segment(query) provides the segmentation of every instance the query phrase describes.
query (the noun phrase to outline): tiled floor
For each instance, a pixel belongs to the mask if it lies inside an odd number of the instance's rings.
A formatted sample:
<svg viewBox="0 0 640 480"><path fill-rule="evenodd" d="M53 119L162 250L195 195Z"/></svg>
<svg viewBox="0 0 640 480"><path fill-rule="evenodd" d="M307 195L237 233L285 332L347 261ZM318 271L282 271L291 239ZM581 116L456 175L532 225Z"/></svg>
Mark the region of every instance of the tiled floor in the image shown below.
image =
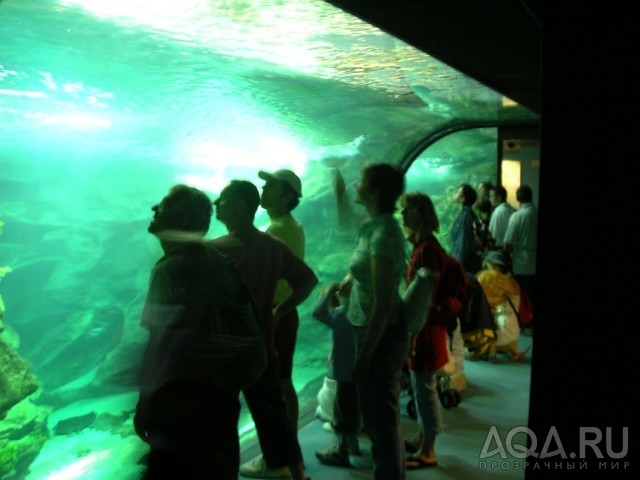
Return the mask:
<svg viewBox="0 0 640 480"><path fill-rule="evenodd" d="M462 394L462 400L458 406L442 410L446 429L437 439L438 466L431 468L406 472L408 480L429 478L429 480L493 478L520 480L524 478L523 461L508 454L507 436L511 428L528 425L531 361L531 350L525 359L517 364L505 359L498 363L464 361L464 369L469 386ZM301 422L302 426L299 431L299 438L303 451L307 474L314 480L342 480L354 478L373 478L370 468L348 469L321 465L315 457L314 452L331 445L334 439L333 434L322 427L323 422L315 417L312 410ZM404 407L409 399L404 393L402 400L403 429L408 438L415 431L416 422L410 418ZM259 447L254 443L243 450L243 462L259 454ZM521 336L520 344L521 351L531 345L531 337ZM523 437L516 434L514 443L524 444ZM363 438L362 445L366 451L368 445L367 440ZM499 451L503 451L509 456L502 459ZM491 456L481 458L483 451ZM486 470L480 467L486 463Z"/></svg>

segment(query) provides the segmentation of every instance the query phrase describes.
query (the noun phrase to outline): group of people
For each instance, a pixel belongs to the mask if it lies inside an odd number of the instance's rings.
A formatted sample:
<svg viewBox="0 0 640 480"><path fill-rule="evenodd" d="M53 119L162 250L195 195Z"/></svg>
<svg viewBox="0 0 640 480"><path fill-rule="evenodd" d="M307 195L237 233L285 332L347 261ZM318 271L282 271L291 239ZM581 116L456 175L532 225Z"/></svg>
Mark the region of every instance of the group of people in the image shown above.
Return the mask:
<svg viewBox="0 0 640 480"><path fill-rule="evenodd" d="M397 416L397 394L402 365L407 362L419 428L414 438L398 440L397 435L390 435L386 450L375 452L381 443L379 439L371 438L375 478L403 478L398 472L398 467L410 470L437 466L436 436L444 430L438 391L438 380L447 364L452 361L449 347L453 344L452 325L456 325L466 305L466 289L449 284L464 276L464 267L471 268L487 299L498 330L494 351L511 353L513 361L522 358L517 346L519 330L514 309L518 308L520 288L513 274L511 255L505 246L510 244L511 250L530 247L532 235L535 243L535 223L520 222L512 224L509 239L505 241L510 219L501 213L507 206L505 188L484 182L485 192L481 198L469 184L462 184L456 192L455 199L460 205L460 211L451 231L452 239L451 252L446 252L436 237L440 224L433 202L429 196L421 192L412 192L399 195L401 223L411 248L408 266L397 250L385 248L381 237L371 232L386 231L386 246L397 237L397 232L389 227L392 223L387 216L384 230L380 227L385 217L378 211L368 207L369 217L361 226L358 248L369 248L372 272L379 270L378 262L386 263L387 280L393 277L391 265L404 266L403 282L408 286L420 268L425 267L436 273L432 301L425 326L417 335L410 339L406 357L400 364L388 362L387 367L396 369L388 386L395 390L393 397L377 394L395 407ZM361 272L352 269L340 283L334 282L321 292L314 308L313 316L332 328L331 374L336 381L331 423L337 442L333 445L315 453L320 463L345 467L354 466L361 452L357 437L361 430L360 417L364 422L364 430L368 434L366 410L361 410L364 400L357 395L371 392L354 385L351 369L365 338L381 328L370 322L364 330L358 322L360 318L376 318L366 306L377 305L380 300L363 303L362 294L369 301L372 293L377 291L375 282L363 292L347 293L357 284L351 276ZM474 228L484 228L489 234L483 250L473 248ZM531 189L521 185L517 194L522 208L531 208ZM386 333L394 323L393 314L387 314ZM461 275L451 277L450 272L457 262ZM461 252L465 248L478 259L467 259ZM390 462L387 471L378 467L382 460ZM363 203L363 195L358 191L358 202ZM463 230L463 225L470 229L467 237ZM405 452L400 456L394 455L399 450ZM382 195L390 195L381 187ZM366 397L364 404L371 403ZM391 423L395 429L399 424Z"/></svg>
<svg viewBox="0 0 640 480"><path fill-rule="evenodd" d="M289 169L271 173L261 171L258 176L265 181L261 196L255 184L245 180L232 180L213 203L201 190L177 184L157 206L148 231L159 238L164 254L152 271L142 322L150 334L141 371L143 376L155 379L151 386L143 381L134 421L137 434L151 446L145 480L164 478L207 478L236 479L238 474L255 478L306 478L301 450L297 437L298 404L292 381L293 357L299 323L296 307L309 297L319 280L304 259L304 230L291 213L302 197L301 180ZM339 379L334 406L333 426L338 438L337 444L315 454L321 463L350 467L352 457L361 455L357 437L363 429L370 440L374 479L404 479L406 469L436 466L435 438L443 429L436 385L438 371L449 361L448 328L461 311L463 304L438 290L439 278L443 278L450 258L435 236L440 226L433 203L427 195L417 192L405 193L404 171L388 163L372 163L362 167L354 201L367 212L358 229L357 240L344 280L324 288L312 314L334 330L334 373ZM254 369L244 367L249 356L229 348L225 353L238 361L224 372L206 370L204 361L198 368L164 368L160 381L152 374L161 365L186 365L183 357L189 343L175 344L175 337L201 342L217 324L237 322L230 312L247 311L253 306L264 349L264 361L253 360ZM436 273L432 302L424 329L411 337L404 326L399 285L408 285L422 266ZM242 392L255 424L262 456L240 466L237 426ZM409 368L420 430L414 439L404 439L400 424L399 396L404 365ZM462 212L452 229L451 254L463 263L462 252L470 248L464 232L454 239L454 232L474 223L475 191L463 185L458 192ZM217 219L225 224L229 234L205 241L214 205ZM265 233L253 225L259 205L269 213L270 225ZM512 243L519 221L505 235L505 245ZM233 372L252 372L244 384ZM197 335L183 335L189 325L197 325ZM248 308L224 309L234 302L248 304ZM402 226L394 216L399 201ZM522 205L530 189L522 187ZM490 226L496 208L486 219ZM338 337L344 347L336 349Z"/></svg>
<svg viewBox="0 0 640 480"><path fill-rule="evenodd" d="M315 273L304 261L304 231L291 214L302 196L300 179L288 169L272 173L260 171L259 176L266 181L261 194L254 184L245 180L232 180L213 203L203 191L184 185L175 185L160 203L152 207L154 216L147 230L159 238L164 254L153 269L141 324L150 332L141 367L141 391L134 418L136 433L151 446L144 479L189 478L237 479L239 473L260 478L267 473L286 475L298 480L305 478L302 454L297 437L297 398L291 379L298 320L296 307L308 297L318 283ZM241 391L253 418L263 455L259 460L241 466L238 430ZM241 301L252 306L261 341L253 350L266 352L264 362L233 345L242 345L249 331L238 331L237 324L248 309L241 306ZM226 363L219 358L207 369L211 362L205 352L198 360L189 362L190 352L203 352L202 341L212 339L210 351L219 350ZM205 241L214 207L217 219L225 224L229 234ZM268 232L263 232L253 225L259 205L266 210L272 220ZM248 295L237 295L246 289Z"/></svg>
<svg viewBox="0 0 640 480"><path fill-rule="evenodd" d="M488 252L497 250L506 253L510 257L509 266L520 287L527 292L535 308L536 298L535 283L537 240L537 208L533 203L533 191L528 185L520 185L516 191L516 199L519 206L517 210L507 202L507 190L502 186L485 181L479 183L477 190L467 183L461 184L455 195L455 201L461 206L449 232L450 252L464 267L466 272L474 274L485 268L484 258Z"/></svg>

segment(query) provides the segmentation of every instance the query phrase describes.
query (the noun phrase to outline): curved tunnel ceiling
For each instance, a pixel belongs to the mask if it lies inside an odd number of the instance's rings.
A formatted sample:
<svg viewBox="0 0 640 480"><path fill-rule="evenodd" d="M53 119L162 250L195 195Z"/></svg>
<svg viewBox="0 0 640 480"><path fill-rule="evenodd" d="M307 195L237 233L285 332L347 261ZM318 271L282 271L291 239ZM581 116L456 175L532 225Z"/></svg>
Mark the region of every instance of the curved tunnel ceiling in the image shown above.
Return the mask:
<svg viewBox="0 0 640 480"><path fill-rule="evenodd" d="M539 114L541 110L542 86L542 37L543 29L542 0L458 0L454 1L440 0L326 0L444 62L452 67Z"/></svg>

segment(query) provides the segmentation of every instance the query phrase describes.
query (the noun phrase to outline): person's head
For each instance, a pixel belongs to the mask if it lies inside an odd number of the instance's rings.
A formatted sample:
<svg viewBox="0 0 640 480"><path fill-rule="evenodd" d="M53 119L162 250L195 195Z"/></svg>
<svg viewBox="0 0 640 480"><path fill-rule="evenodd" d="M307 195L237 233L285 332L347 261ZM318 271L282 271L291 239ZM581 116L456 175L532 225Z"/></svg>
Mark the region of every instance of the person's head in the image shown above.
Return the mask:
<svg viewBox="0 0 640 480"><path fill-rule="evenodd" d="M477 213L483 217L483 218L487 218L490 214L493 208L493 206L490 201L487 199L482 201L476 202L476 205Z"/></svg>
<svg viewBox="0 0 640 480"><path fill-rule="evenodd" d="M222 191L214 203L216 210L216 218L225 224L229 230L235 227L234 226L242 224L253 223L257 209L260 203L260 195L256 186L251 182L244 180L232 180Z"/></svg>
<svg viewBox="0 0 640 480"><path fill-rule="evenodd" d="M420 192L405 193L401 198L400 203L402 208L401 213L403 226L408 230L413 233L423 232L428 235L434 232L438 232L440 224L431 198L427 195Z"/></svg>
<svg viewBox="0 0 640 480"><path fill-rule="evenodd" d="M375 209L380 213L392 213L395 211L398 198L403 192L405 187L405 182L404 173L400 167L386 163L373 163L364 166L361 170L360 175L360 180L357 186L356 197L356 202L361 204L366 207Z"/></svg>
<svg viewBox="0 0 640 480"><path fill-rule="evenodd" d="M466 183L462 183L456 192L455 200L462 204L464 206L473 206L477 199L477 193L470 184Z"/></svg>
<svg viewBox="0 0 640 480"><path fill-rule="evenodd" d="M301 183L301 179L292 171L287 169L283 169L271 173L264 171L259 171L258 176L266 182L262 189L262 194L260 200L260 205L267 210L275 210L279 213L287 213L295 209L298 205L302 196Z"/></svg>
<svg viewBox="0 0 640 480"><path fill-rule="evenodd" d="M503 250L491 250L486 252L483 258L483 268L486 270L496 270L504 274L512 272L512 261L511 257L508 253Z"/></svg>
<svg viewBox="0 0 640 480"><path fill-rule="evenodd" d="M179 184L172 187L167 195L163 198L161 202L153 206L154 216L148 227L149 232L156 235L166 231L176 231L196 233L204 236L209 229L212 212L211 201L207 194L195 188L183 184Z"/></svg>
<svg viewBox="0 0 640 480"><path fill-rule="evenodd" d="M502 203L506 202L507 196L507 191L502 185L498 185L491 188L489 195L489 199L491 203L494 207L499 205Z"/></svg>
<svg viewBox="0 0 640 480"><path fill-rule="evenodd" d="M532 202L533 198L532 190L529 186L525 185L520 185L516 191L516 198L518 202L523 203L528 203Z"/></svg>
<svg viewBox="0 0 640 480"><path fill-rule="evenodd" d="M493 186L491 182L487 181L483 181L478 184L477 191L477 201L480 202L488 200L490 191Z"/></svg>

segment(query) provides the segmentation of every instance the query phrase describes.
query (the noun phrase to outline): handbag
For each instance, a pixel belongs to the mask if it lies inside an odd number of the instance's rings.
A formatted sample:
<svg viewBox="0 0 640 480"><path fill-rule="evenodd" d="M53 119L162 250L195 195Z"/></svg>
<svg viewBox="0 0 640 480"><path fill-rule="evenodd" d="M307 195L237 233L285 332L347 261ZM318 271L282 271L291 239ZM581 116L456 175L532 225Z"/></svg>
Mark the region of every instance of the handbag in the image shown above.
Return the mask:
<svg viewBox="0 0 640 480"><path fill-rule="evenodd" d="M403 316L406 328L409 333L416 334L421 331L427 319L427 314L429 310L433 293L433 280L438 276L437 272L422 266L416 273L413 279L401 296L401 301Z"/></svg>
<svg viewBox="0 0 640 480"><path fill-rule="evenodd" d="M520 293L520 308L517 310L508 295L506 297L512 309L516 315L519 325L522 328L531 326L533 319L533 310L530 298L525 291L521 290Z"/></svg>

